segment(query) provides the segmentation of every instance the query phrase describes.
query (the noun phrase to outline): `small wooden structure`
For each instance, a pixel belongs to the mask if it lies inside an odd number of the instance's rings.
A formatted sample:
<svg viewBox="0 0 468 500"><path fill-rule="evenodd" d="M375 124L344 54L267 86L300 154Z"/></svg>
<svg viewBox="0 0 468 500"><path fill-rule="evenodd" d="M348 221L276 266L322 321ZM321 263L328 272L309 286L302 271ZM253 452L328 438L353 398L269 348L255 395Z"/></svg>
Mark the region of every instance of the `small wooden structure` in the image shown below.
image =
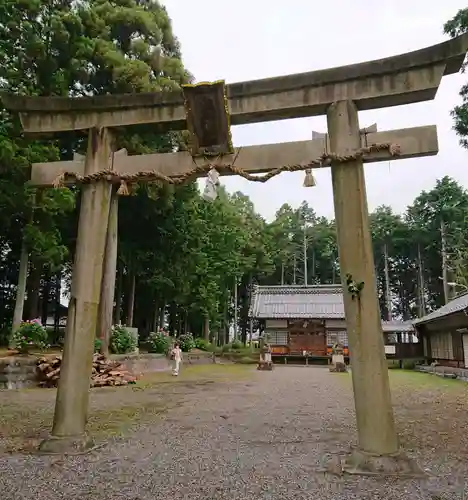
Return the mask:
<svg viewBox="0 0 468 500"><path fill-rule="evenodd" d="M46 320L45 326L48 328L53 328L57 330L60 328L64 328L66 325L68 311L68 307L60 303L52 303L48 309L48 314Z"/></svg>
<svg viewBox="0 0 468 500"><path fill-rule="evenodd" d="M264 335L271 346L273 359L286 362L302 360L307 364L311 361L329 363L332 357L333 345L340 344L343 348L343 357L349 362L349 351L342 291L341 285L288 286L257 286L253 293L250 313L253 318L262 320L264 324ZM423 359L422 346L414 335L414 330L411 322L395 321L390 322L382 321L387 359Z"/></svg>
<svg viewBox="0 0 468 500"><path fill-rule="evenodd" d="M459 295L442 307L417 320L413 323L423 345L424 356L429 363L435 362L440 365L458 368L468 368L468 291L466 293Z"/></svg>

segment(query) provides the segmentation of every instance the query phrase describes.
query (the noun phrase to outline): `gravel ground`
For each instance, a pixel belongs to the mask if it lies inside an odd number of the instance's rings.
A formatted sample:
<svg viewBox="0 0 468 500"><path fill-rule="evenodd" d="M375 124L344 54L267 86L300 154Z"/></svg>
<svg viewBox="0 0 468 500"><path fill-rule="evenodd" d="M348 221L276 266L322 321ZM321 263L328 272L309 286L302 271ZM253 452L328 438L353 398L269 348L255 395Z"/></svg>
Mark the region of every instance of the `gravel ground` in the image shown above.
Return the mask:
<svg viewBox="0 0 468 500"><path fill-rule="evenodd" d="M272 372L250 371L248 378L237 378L229 383L218 380L184 381L184 373L179 382L158 385L131 392L134 403L160 397L174 405L161 414L146 418L126 436L114 439L101 449L80 457L62 458L13 453L0 455L0 499L5 500L39 499L124 500L183 499L198 500L300 499L335 500L368 499L463 500L463 478L468 478L467 443L467 385L422 374L391 371L392 388L398 426L404 448L428 473L428 480L418 481L342 476L330 473L341 455L356 441L350 375L332 374L324 367L278 367ZM36 404L52 401L53 391L43 391L39 396L24 398ZM129 391L113 394L127 404ZM106 397L101 390L93 403Z"/></svg>

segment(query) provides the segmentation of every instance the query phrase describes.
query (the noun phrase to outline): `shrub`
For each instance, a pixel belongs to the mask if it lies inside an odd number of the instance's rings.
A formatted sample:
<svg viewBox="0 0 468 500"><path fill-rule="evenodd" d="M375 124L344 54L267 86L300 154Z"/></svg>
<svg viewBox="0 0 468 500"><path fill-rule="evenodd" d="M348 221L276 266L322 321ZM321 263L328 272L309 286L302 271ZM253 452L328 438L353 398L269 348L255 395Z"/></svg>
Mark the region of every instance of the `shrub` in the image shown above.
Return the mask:
<svg viewBox="0 0 468 500"><path fill-rule="evenodd" d="M109 345L110 351L115 354L124 354L132 352L137 348L137 342L135 338L125 327L118 325L112 327Z"/></svg>
<svg viewBox="0 0 468 500"><path fill-rule="evenodd" d="M147 340L148 351L152 353L166 353L170 348L172 341L171 337L164 331L160 330L156 332L151 332Z"/></svg>
<svg viewBox="0 0 468 500"><path fill-rule="evenodd" d="M97 338L95 338L94 343L94 352L100 352L102 346L102 342L101 339Z"/></svg>
<svg viewBox="0 0 468 500"><path fill-rule="evenodd" d="M12 334L12 344L15 349L22 353L27 353L32 348L38 348L43 349L48 346L48 335L46 330L38 319L35 319L31 321L22 322L19 328Z"/></svg>
<svg viewBox="0 0 468 500"><path fill-rule="evenodd" d="M211 343L202 338L196 338L194 342L195 342L195 346L196 348L204 351L208 351L212 349L212 347L213 347Z"/></svg>
<svg viewBox="0 0 468 500"><path fill-rule="evenodd" d="M9 345L11 333L11 328L6 325L4 327L0 329L0 346L5 346Z"/></svg>
<svg viewBox="0 0 468 500"><path fill-rule="evenodd" d="M244 356L239 359L235 361L238 363L243 364L256 364L258 363L258 359L255 359L251 357L247 356Z"/></svg>
<svg viewBox="0 0 468 500"><path fill-rule="evenodd" d="M404 360L402 364L402 368L406 370L415 370L417 363L417 361L415 360Z"/></svg>
<svg viewBox="0 0 468 500"><path fill-rule="evenodd" d="M237 340L234 340L231 344L232 349L235 350L239 350L243 348L244 347L243 343Z"/></svg>
<svg viewBox="0 0 468 500"><path fill-rule="evenodd" d="M177 341L180 343L180 347L183 352L188 352L195 347L195 342L192 334L184 334L179 337L178 337Z"/></svg>
<svg viewBox="0 0 468 500"><path fill-rule="evenodd" d="M244 353L247 355L251 355L252 351L252 349L249 345L249 347L244 346L241 342L237 341L235 341L232 343L223 345L221 348L221 352L224 353L231 353L240 354Z"/></svg>

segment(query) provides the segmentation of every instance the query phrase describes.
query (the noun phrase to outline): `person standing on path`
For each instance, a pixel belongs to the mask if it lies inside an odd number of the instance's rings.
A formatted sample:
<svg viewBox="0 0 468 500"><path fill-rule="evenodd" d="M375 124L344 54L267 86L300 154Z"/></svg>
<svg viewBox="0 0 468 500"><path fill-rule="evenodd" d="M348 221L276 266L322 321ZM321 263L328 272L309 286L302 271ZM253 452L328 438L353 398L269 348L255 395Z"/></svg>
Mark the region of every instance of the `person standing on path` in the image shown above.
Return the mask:
<svg viewBox="0 0 468 500"><path fill-rule="evenodd" d="M178 376L179 372L180 363L182 362L182 351L180 348L180 343L176 342L171 352L172 368L172 373L174 376Z"/></svg>

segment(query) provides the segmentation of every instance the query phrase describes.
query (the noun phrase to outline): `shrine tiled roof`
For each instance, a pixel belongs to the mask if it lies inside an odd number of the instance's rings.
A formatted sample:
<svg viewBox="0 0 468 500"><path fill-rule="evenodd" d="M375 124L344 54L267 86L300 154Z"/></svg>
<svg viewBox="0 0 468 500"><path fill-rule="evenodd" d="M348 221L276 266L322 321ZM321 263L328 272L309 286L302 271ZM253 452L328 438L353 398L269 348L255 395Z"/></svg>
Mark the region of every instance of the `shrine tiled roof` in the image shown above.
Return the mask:
<svg viewBox="0 0 468 500"><path fill-rule="evenodd" d="M256 318L279 318L283 319L288 318L315 318L319 319L324 318L335 318L339 319L344 318L344 312L342 292L341 286L327 285L316 285L312 286L257 286L252 297L251 311L251 315Z"/></svg>
<svg viewBox="0 0 468 500"><path fill-rule="evenodd" d="M468 310L468 292L458 296L440 308L418 319L413 322L414 325L420 325L434 321L464 310Z"/></svg>
<svg viewBox="0 0 468 500"><path fill-rule="evenodd" d="M289 285L279 286L256 286L251 301L250 314L253 318L261 319L345 319L342 286L338 285L315 285L307 286ZM384 332L413 331L412 322L392 321L383 321L382 325Z"/></svg>

